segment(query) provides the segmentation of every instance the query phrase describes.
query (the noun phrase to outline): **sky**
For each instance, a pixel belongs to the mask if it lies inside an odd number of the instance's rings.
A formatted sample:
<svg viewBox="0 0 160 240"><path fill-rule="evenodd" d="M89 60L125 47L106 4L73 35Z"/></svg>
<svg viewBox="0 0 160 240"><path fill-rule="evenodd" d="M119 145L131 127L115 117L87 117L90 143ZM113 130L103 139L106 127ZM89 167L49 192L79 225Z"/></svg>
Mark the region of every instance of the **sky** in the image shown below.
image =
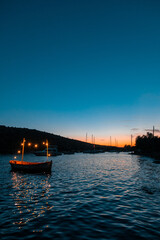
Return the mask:
<svg viewBox="0 0 160 240"><path fill-rule="evenodd" d="M160 0L136 0L132 1L124 0L25 0L0 0L0 7L0 125L19 127L25 127L44 131L71 138L85 141L87 132L87 141L91 143L93 134L96 144L109 145L111 135L112 145L122 146L131 142L131 133L135 142L137 135L145 134L155 126L156 134L159 135L160 125L160 25Z"/></svg>

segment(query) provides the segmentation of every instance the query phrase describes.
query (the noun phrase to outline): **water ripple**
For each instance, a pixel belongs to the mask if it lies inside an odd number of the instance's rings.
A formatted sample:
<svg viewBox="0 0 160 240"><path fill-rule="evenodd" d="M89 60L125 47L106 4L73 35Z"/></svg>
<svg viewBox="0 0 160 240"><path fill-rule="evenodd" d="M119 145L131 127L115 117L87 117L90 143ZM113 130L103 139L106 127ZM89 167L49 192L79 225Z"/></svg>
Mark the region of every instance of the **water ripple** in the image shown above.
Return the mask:
<svg viewBox="0 0 160 240"><path fill-rule="evenodd" d="M52 175L29 174L15 173L10 172L10 167L8 163L12 156L0 156L1 166L3 166L0 178L1 194L0 198L1 230L0 235L1 239L64 239L128 239L160 239L160 210L159 206L160 198L160 165L155 163L152 159L129 155L125 153L106 153L95 155L84 154L66 155L58 156L53 159ZM31 159L38 161L38 157L31 155L26 155L26 161Z"/></svg>

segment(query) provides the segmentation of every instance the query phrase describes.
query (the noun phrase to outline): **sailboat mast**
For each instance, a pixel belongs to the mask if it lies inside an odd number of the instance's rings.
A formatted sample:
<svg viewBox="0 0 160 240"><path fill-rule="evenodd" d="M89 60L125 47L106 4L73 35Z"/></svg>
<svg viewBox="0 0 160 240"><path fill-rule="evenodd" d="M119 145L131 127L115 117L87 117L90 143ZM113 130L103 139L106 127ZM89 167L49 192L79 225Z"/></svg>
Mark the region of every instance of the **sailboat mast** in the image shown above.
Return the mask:
<svg viewBox="0 0 160 240"><path fill-rule="evenodd" d="M47 162L48 160L48 140L46 140L47 152Z"/></svg>
<svg viewBox="0 0 160 240"><path fill-rule="evenodd" d="M24 150L25 138L23 138L23 142L22 151L22 161L23 163Z"/></svg>
<svg viewBox="0 0 160 240"><path fill-rule="evenodd" d="M132 148L132 143L133 135L131 133L131 146Z"/></svg>

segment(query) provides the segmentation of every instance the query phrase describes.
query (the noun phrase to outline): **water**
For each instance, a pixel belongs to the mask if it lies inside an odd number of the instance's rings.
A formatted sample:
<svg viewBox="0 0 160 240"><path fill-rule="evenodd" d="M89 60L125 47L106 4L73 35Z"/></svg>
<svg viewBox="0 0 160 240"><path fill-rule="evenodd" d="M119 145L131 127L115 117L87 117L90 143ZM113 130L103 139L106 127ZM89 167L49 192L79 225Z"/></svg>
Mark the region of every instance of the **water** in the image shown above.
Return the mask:
<svg viewBox="0 0 160 240"><path fill-rule="evenodd" d="M120 153L84 154L79 153L74 155L64 155L53 158L52 174L26 174L10 172L10 168L9 161L12 156L0 156L1 169L0 182L0 206L1 226L0 235L1 239L95 239L150 239L160 239L160 164L156 164L153 159ZM37 157L33 155L25 155L25 161L31 161L45 160L45 157Z"/></svg>

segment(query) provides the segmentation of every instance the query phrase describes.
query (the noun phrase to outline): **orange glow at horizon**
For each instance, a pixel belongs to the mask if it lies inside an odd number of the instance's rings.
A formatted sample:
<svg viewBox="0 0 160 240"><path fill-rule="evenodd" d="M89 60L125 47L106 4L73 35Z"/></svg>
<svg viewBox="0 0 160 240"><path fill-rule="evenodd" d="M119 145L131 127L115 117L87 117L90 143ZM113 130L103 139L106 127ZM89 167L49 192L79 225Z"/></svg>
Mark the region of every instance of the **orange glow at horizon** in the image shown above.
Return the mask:
<svg viewBox="0 0 160 240"><path fill-rule="evenodd" d="M126 145L131 145L131 136L129 135L127 136L111 136L111 145L110 142L110 137L105 138L95 137L95 145L109 146L124 147ZM79 140L85 142L86 142L86 139L85 139L81 137L74 137L74 139ZM132 141L132 146L135 146L135 138L133 138ZM88 139L87 143L94 144L91 139Z"/></svg>

